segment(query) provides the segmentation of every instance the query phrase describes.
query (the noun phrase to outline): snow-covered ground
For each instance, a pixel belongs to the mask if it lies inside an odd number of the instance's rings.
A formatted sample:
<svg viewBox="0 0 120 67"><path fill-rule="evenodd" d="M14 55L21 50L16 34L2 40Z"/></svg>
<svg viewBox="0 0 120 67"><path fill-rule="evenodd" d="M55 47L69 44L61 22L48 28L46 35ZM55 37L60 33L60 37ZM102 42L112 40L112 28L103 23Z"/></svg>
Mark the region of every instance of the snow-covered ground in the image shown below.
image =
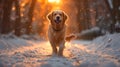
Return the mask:
<svg viewBox="0 0 120 67"><path fill-rule="evenodd" d="M117 34L110 34L103 36L97 38L92 41L76 40L69 42L68 41L65 45L66 47L64 51L64 56L66 57L52 57L51 54L51 48L49 42L47 41L36 39L32 39L34 40L27 38L29 39L22 37L23 38L19 38L12 36L0 36L0 67L120 67L120 32L119 34L115 33Z"/></svg>

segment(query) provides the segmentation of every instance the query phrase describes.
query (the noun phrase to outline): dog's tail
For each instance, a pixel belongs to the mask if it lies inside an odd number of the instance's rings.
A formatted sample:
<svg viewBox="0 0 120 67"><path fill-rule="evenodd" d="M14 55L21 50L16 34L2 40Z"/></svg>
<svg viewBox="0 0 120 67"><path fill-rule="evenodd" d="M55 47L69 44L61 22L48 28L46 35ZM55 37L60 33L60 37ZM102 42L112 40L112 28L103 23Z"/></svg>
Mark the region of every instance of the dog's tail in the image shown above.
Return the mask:
<svg viewBox="0 0 120 67"><path fill-rule="evenodd" d="M67 36L66 35L65 40L69 42L70 41L78 37L74 34L71 34Z"/></svg>

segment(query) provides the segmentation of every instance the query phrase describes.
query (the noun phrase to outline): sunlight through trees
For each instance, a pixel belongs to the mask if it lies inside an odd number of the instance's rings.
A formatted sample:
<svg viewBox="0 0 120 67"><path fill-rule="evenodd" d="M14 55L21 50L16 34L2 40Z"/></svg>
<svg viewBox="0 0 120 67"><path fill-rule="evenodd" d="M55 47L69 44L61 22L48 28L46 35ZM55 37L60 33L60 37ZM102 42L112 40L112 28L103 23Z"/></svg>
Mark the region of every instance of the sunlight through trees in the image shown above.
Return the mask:
<svg viewBox="0 0 120 67"><path fill-rule="evenodd" d="M12 33L18 36L18 35L27 34L42 34L42 36L46 34L48 25L49 24L46 18L47 15L50 11L58 9L65 11L68 15L69 16L68 25L69 31L70 29L72 33L79 33L84 30L89 29L96 26L100 27L102 29L113 33L116 32L116 29L119 30L120 20L120 4L119 0L111 0L111 4L107 1L109 0L0 0L0 33L3 34L7 34ZM110 6L112 5L113 7L111 8Z"/></svg>
<svg viewBox="0 0 120 67"><path fill-rule="evenodd" d="M59 4L60 2L60 0L49 0L47 1L51 3L55 3Z"/></svg>

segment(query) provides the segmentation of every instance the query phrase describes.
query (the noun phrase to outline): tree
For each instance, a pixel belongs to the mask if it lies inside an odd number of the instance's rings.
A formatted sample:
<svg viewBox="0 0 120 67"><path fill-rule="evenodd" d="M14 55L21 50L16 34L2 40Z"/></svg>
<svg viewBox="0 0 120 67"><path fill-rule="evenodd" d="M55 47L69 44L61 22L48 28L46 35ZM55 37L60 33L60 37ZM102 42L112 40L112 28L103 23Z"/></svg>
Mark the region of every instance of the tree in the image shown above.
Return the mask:
<svg viewBox="0 0 120 67"><path fill-rule="evenodd" d="M35 5L37 1L38 0L32 0L29 10L28 15L28 21L26 23L26 32L27 34L31 34L32 30L32 22L33 16Z"/></svg>
<svg viewBox="0 0 120 67"><path fill-rule="evenodd" d="M0 0L0 32L1 34L1 29L2 27L1 26L3 14L3 0Z"/></svg>
<svg viewBox="0 0 120 67"><path fill-rule="evenodd" d="M107 8L109 12L111 21L112 21L110 24L110 30L109 28L110 33L113 33L115 29L114 30L115 26L115 22L114 17L113 10L108 1L109 0L104 0Z"/></svg>
<svg viewBox="0 0 120 67"><path fill-rule="evenodd" d="M2 34L6 34L10 33L11 30L10 25L11 25L10 21L10 17L11 11L13 0L4 0L3 3L3 21L1 23L1 29L2 27L1 32Z"/></svg>
<svg viewBox="0 0 120 67"><path fill-rule="evenodd" d="M120 5L120 0L114 0L110 1L112 2L112 7L110 7L110 5L108 1L109 0L105 0L105 2L109 11L110 11L110 15L112 20L112 22L110 26L110 32L113 33L115 32L115 27L116 23L119 23L120 25L120 9L119 11L120 7L119 9Z"/></svg>
<svg viewBox="0 0 120 67"><path fill-rule="evenodd" d="M120 22L120 7L119 9L120 5L120 0L113 0L112 4L113 2L113 10L114 22L117 23L115 22Z"/></svg>
<svg viewBox="0 0 120 67"><path fill-rule="evenodd" d="M113 2L113 18L114 16L113 20L114 18L114 23L115 31L118 32L120 31L120 0L113 0L112 4Z"/></svg>
<svg viewBox="0 0 120 67"><path fill-rule="evenodd" d="M91 23L89 21L89 14L90 16L89 11L89 0L76 0L75 2L77 9L77 20L79 27L78 25L79 29L79 33L80 32L83 30L85 30L89 28Z"/></svg>
<svg viewBox="0 0 120 67"><path fill-rule="evenodd" d="M21 34L21 19L20 12L20 8L19 1L18 0L14 0L15 6L16 11L15 9L16 14L15 27L15 34L16 36L20 36Z"/></svg>

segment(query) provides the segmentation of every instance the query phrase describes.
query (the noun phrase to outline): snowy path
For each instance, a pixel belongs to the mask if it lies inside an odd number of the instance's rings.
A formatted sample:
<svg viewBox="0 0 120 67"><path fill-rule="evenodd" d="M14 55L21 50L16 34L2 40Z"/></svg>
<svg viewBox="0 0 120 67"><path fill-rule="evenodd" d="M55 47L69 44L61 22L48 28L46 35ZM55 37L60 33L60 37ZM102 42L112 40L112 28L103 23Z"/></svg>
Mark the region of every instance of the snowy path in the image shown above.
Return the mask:
<svg viewBox="0 0 120 67"><path fill-rule="evenodd" d="M102 49L107 46L103 45L105 46L100 46L104 44L102 44L98 46L93 44L94 43L90 43L93 41L78 41L76 40L71 42L70 43L66 43L66 47L64 51L64 56L66 57L54 57L50 56L51 54L51 49L50 45L48 41L38 42L34 43L36 42L31 42L32 45L30 46L21 47L16 49L15 47L15 49L7 50L0 51L0 67L120 67L120 49L116 50L114 50L114 52L116 52L116 54L111 54L114 53L112 51L113 51L112 49L106 48L108 49ZM112 53L110 53L109 52L110 50ZM106 50L107 52L104 51Z"/></svg>

